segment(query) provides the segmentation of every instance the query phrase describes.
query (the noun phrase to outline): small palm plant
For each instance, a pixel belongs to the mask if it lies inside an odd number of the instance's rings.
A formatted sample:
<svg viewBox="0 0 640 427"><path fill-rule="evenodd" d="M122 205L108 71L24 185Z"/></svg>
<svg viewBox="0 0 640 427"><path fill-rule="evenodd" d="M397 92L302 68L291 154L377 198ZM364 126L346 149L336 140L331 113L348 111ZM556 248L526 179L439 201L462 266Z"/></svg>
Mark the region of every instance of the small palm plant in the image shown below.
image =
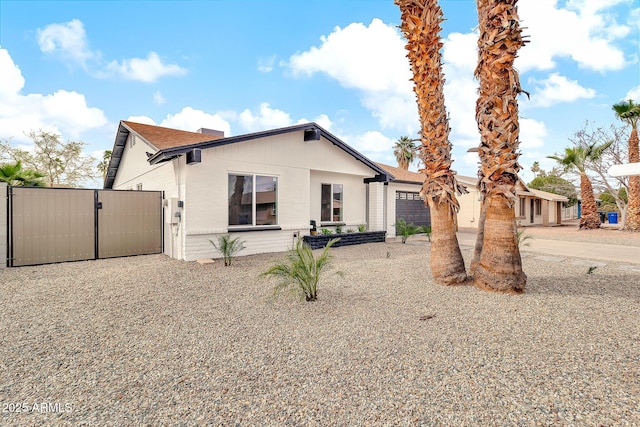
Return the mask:
<svg viewBox="0 0 640 427"><path fill-rule="evenodd" d="M210 240L209 241L213 246L223 257L225 266L230 266L233 258L235 257L235 255L245 248L245 242L239 239L239 237L233 238L228 234L217 236L218 241L217 245L214 241Z"/></svg>
<svg viewBox="0 0 640 427"><path fill-rule="evenodd" d="M410 236L423 232L424 232L422 226L417 226L412 223L407 224L407 222L403 219L399 219L395 224L397 236L398 235L402 236L402 243L404 244Z"/></svg>
<svg viewBox="0 0 640 427"><path fill-rule="evenodd" d="M526 234L525 235L525 230L521 228L520 228L518 229L517 230L517 235L519 246L520 247L526 247L530 246L530 242L526 241L533 238L533 236Z"/></svg>
<svg viewBox="0 0 640 427"><path fill-rule="evenodd" d="M341 239L335 238L330 240L319 255L315 257L311 248L302 240L298 240L294 248L290 250L287 255L286 261L275 264L265 272L260 275L278 277L281 281L274 289L274 294L285 289L289 289L304 296L307 301L317 301L317 289L320 278L323 271L328 265L331 259L329 252L331 246Z"/></svg>
<svg viewBox="0 0 640 427"><path fill-rule="evenodd" d="M427 237L429 242L431 242L431 238L432 230L431 226L424 226L422 227L422 231Z"/></svg>

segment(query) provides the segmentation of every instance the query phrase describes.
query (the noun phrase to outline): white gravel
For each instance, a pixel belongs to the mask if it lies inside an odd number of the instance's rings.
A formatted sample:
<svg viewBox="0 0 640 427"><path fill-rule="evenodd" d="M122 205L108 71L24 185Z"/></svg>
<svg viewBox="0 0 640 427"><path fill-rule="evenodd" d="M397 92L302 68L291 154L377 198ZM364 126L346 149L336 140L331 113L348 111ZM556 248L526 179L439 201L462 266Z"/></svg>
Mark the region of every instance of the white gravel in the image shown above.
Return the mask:
<svg viewBox="0 0 640 427"><path fill-rule="evenodd" d="M256 277L283 253L238 258L233 266L181 262L157 255L0 270L3 287L0 317L0 383L1 425L197 425L385 425L510 426L519 425L640 426L640 272L621 270L612 262L587 275L588 266L565 259L561 262L529 256L522 258L529 281L525 295L509 296L483 292L471 287L441 287L429 280L428 243L410 240L408 244L384 243L335 248L335 268L345 274L328 276L320 286L319 301L311 303L271 295L273 283ZM467 263L472 252L463 250Z"/></svg>

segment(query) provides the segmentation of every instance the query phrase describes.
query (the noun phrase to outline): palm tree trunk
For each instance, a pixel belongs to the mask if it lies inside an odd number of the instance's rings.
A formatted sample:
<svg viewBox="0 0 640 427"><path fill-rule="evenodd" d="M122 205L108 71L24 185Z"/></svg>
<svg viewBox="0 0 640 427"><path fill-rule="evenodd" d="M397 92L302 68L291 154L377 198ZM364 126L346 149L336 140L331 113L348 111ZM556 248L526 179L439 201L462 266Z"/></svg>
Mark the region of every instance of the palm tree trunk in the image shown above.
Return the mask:
<svg viewBox="0 0 640 427"><path fill-rule="evenodd" d="M586 173L582 172L580 174L580 181L582 204L582 215L579 224L579 229L596 229L600 228L601 222L599 216L591 182Z"/></svg>
<svg viewBox="0 0 640 427"><path fill-rule="evenodd" d="M627 214L623 229L636 232L640 231L640 176L629 176L628 199ZM639 141L637 127L633 127L631 133L628 144L629 160L630 163L640 162L639 145Z"/></svg>
<svg viewBox="0 0 640 427"><path fill-rule="evenodd" d="M484 197L486 216L476 247L482 247L474 257L474 284L481 289L510 293L519 293L525 290L527 276L523 273L518 244L517 231L513 206L516 200L515 189L520 168L518 161L519 129L517 96L521 91L518 74L513 65L519 48L524 45L516 7L517 0L477 0L480 36L478 42L478 65L475 73L480 83L479 97L476 106L476 117L481 139L478 152L480 157L479 188Z"/></svg>
<svg viewBox="0 0 640 427"><path fill-rule="evenodd" d="M484 240L484 228L486 220L487 205L483 196L481 204L481 210L478 222L478 230L475 244L473 257L471 262L470 271L471 276L473 276L479 262L482 251Z"/></svg>
<svg viewBox="0 0 640 427"><path fill-rule="evenodd" d="M430 257L432 276L437 283L444 285L455 285L466 284L468 279L456 234L456 230L454 214L446 203L441 203L435 202L429 199L429 204L432 228Z"/></svg>
<svg viewBox="0 0 640 427"><path fill-rule="evenodd" d="M419 148L419 155L425 168L419 171L426 176L421 191L431 210L432 231L431 246L431 265L433 278L438 283L447 285L465 283L467 279L466 271L457 240L455 219L459 206L455 193L464 191L455 178L455 173L451 169L451 144L448 138L450 131L443 93L444 77L442 72L440 26L444 18L437 0L394 0L401 10L401 28L407 41L406 50L411 65L421 127L420 135L422 144Z"/></svg>
<svg viewBox="0 0 640 427"><path fill-rule="evenodd" d="M507 199L499 195L490 195L486 201L487 207L486 213L484 241L480 259L476 265L473 274L475 287L485 290L508 293L520 293L524 291L526 283L526 276L522 269L521 259L517 234L514 209Z"/></svg>

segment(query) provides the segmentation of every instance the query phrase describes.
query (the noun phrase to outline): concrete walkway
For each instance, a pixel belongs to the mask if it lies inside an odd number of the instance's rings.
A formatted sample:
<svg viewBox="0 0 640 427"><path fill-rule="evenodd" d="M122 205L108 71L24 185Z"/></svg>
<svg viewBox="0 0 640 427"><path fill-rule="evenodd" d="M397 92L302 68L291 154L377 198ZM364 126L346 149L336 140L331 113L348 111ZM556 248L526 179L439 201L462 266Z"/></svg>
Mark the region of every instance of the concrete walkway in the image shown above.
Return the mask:
<svg viewBox="0 0 640 427"><path fill-rule="evenodd" d="M535 237L526 241L529 245L520 248L521 254L530 253L541 254L545 256L556 257L572 257L590 259L601 261L624 263L640 264L640 247L580 242L559 240L554 240L540 239ZM476 233L468 232L457 233L459 243L461 247L474 247L476 239Z"/></svg>

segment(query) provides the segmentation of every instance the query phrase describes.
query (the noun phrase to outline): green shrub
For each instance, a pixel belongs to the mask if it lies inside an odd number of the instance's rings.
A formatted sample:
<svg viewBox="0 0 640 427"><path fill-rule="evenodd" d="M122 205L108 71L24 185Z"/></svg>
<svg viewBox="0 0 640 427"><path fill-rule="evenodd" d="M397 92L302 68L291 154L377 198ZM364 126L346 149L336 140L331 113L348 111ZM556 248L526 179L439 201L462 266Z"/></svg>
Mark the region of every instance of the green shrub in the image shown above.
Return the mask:
<svg viewBox="0 0 640 427"><path fill-rule="evenodd" d="M313 301L317 300L317 288L323 271L328 265L331 259L329 250L333 244L340 240L338 237L330 240L320 254L316 258L310 247L302 240L298 240L294 248L289 251L285 261L277 263L260 275L263 276L272 276L280 279L280 283L277 284L274 289L274 295L283 290L288 289L305 297L306 301Z"/></svg>
<svg viewBox="0 0 640 427"><path fill-rule="evenodd" d="M519 247L525 247L530 246L530 242L526 241L533 238L533 236L525 234L525 229L521 228L517 230L517 234L518 242Z"/></svg>
<svg viewBox="0 0 640 427"><path fill-rule="evenodd" d="M343 232L342 226L339 224L337 225L336 226L336 234L342 234Z"/></svg>
<svg viewBox="0 0 640 427"><path fill-rule="evenodd" d="M346 230L346 233L354 233L355 231L355 229L350 228Z"/></svg>
<svg viewBox="0 0 640 427"><path fill-rule="evenodd" d="M429 242L431 242L431 236L432 230L431 226L423 226L422 229L422 233L424 233L427 237Z"/></svg>
<svg viewBox="0 0 640 427"><path fill-rule="evenodd" d="M333 234L332 230L325 228L321 228L321 230L320 230L322 235L329 235Z"/></svg>
<svg viewBox="0 0 640 427"><path fill-rule="evenodd" d="M366 228L366 224L361 224L359 225L358 226L358 232L365 232L367 227Z"/></svg>
<svg viewBox="0 0 640 427"><path fill-rule="evenodd" d="M417 226L412 223L407 224L404 219L399 219L395 224L396 230L396 234L402 236L402 244L406 243L407 239L411 236L422 232L423 227Z"/></svg>
<svg viewBox="0 0 640 427"><path fill-rule="evenodd" d="M232 239L230 235L226 234L217 236L218 242L217 246L214 241L210 240L209 241L213 246L223 257L225 266L230 266L233 257L240 251L245 248L245 242L238 237Z"/></svg>

